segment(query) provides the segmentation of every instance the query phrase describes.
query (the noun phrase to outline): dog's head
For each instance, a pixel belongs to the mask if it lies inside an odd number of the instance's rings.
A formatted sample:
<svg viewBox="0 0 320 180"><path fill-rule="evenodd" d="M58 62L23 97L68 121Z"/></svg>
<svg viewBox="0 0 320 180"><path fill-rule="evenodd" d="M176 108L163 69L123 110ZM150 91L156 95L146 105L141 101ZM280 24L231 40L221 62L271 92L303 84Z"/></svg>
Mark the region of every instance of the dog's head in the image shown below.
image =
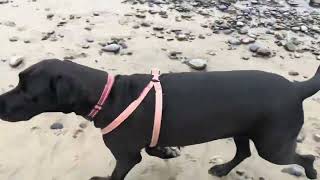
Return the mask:
<svg viewBox="0 0 320 180"><path fill-rule="evenodd" d="M66 63L68 62L52 59L42 61L28 68L19 74L19 83L14 89L0 96L0 119L1 119L13 122L18 121L27 120L35 116L44 112L66 112L71 111L70 108L75 101L73 93L74 83L71 76L67 76L66 74L68 70Z"/></svg>

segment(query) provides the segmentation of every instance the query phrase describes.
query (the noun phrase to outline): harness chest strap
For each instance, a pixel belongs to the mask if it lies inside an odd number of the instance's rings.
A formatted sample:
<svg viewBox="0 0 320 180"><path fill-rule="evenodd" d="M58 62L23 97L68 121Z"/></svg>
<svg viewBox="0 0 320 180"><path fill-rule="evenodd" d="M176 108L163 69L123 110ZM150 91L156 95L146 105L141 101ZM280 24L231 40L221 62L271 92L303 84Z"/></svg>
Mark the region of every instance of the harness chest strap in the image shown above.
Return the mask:
<svg viewBox="0 0 320 180"><path fill-rule="evenodd" d="M161 84L159 78L160 74L158 69L153 69L152 72L153 78L141 93L139 97L130 104L118 117L107 126L101 130L102 134L104 134L104 135L109 133L115 129L125 121L138 107L145 98L152 88L156 89L155 90L155 108L154 123L152 137L150 145L150 147L154 147L157 145L159 138L160 133L162 116L163 100L163 96ZM108 77L108 81L106 85L102 95L98 103L88 116L94 118L101 109L101 107L105 102L110 92L113 84L114 82L114 77L110 75Z"/></svg>

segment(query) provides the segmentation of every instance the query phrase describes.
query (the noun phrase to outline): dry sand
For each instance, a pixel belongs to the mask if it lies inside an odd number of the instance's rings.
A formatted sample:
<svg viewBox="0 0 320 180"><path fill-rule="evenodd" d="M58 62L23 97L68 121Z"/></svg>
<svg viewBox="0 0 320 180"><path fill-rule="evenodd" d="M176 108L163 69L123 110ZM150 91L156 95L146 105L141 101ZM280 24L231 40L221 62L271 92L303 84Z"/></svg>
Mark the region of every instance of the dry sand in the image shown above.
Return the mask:
<svg viewBox="0 0 320 180"><path fill-rule="evenodd" d="M276 51L278 56L268 59L250 57L248 61L241 60L241 56L251 56L247 46L242 46L232 51L228 51L226 42L230 36L224 35L213 35L203 40L198 38L192 42L167 41L151 36L152 28L145 28L133 29L132 26L142 20L124 14L135 12L129 5L122 4L117 0L65 0L61 1L51 0L33 2L29 0L13 0L11 3L0 5L0 40L1 44L0 53L0 59L9 59L14 55L20 55L25 57L24 65L18 68L11 68L7 62L0 61L0 92L10 91L10 85L16 85L18 80L17 74L25 68L46 58L60 58L71 55L76 56L82 53L86 53L87 57L78 57L73 61L92 67L108 71L115 74L149 73L151 67L158 67L163 72L175 72L190 71L189 67L179 61L170 60L167 55L169 51L182 51L183 55L192 58L202 58L208 60L207 70L211 71L249 69L262 70L279 74L291 80L304 80L303 76L311 77L320 63L316 61L313 55L306 53L299 59L292 60L284 49L275 45L266 35L265 40L260 42ZM73 114L47 113L38 116L27 122L11 123L0 121L0 180L86 180L93 176L106 176L112 172L115 162L110 152L104 145L99 130L95 128L88 122L88 127L84 129L80 128L79 124L87 121ZM231 159L235 152L235 146L231 140L220 140L213 142L183 148L181 157L169 161L165 161L150 157L143 153L143 161L130 172L126 180L211 180L219 179L208 174L208 169L213 165L209 162L216 157L221 158L226 161ZM304 104L306 122L303 129L307 138L299 146L299 151L306 153L312 153L318 157L315 165L320 174L320 143L313 140L313 134L320 133L320 104L310 97ZM306 179L306 177L299 178L280 172L285 166L274 165L260 158L252 147L253 155L235 169L245 171L245 175L254 179L264 178L268 180L283 180ZM180 28L201 34L211 33L208 29L201 28L199 24L208 20L199 16L195 16L196 21L185 21L176 23L170 15L168 19L163 19L156 16L147 16L146 20L158 25L170 28ZM133 56L106 54L98 54L101 47L97 44L112 37L132 38L126 41L128 47L127 51L133 52ZM42 33L52 31L54 30L56 35L63 34L63 38L57 37L57 41L41 41ZM58 28L57 23L64 17L68 18L70 14L82 17L79 19L69 20L65 26ZM96 41L90 44L90 49L82 49L81 45L87 38L91 38ZM51 130L50 125L55 122L61 122L65 127L61 130ZM228 180L240 179L235 170L226 177L220 179ZM295 77L287 75L290 70L299 71L300 75ZM94 24L91 32L83 29L88 26L87 19ZM4 26L5 21L12 21L16 23L15 27ZM8 41L11 36L16 36L20 39L16 42ZM211 56L207 54L208 49L216 52L217 56ZM54 17L49 21L46 16L50 13L54 13ZM93 12L99 12L101 16L92 16ZM27 39L32 42L27 44L22 41ZM312 98L320 98L319 92ZM284 61L279 54L285 57Z"/></svg>

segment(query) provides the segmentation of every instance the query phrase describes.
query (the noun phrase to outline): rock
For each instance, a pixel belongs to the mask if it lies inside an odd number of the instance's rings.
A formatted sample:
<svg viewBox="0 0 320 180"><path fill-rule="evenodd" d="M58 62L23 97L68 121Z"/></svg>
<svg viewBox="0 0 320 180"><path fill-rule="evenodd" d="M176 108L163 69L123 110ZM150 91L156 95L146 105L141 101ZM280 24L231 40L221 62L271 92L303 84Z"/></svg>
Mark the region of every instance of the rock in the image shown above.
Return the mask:
<svg viewBox="0 0 320 180"><path fill-rule="evenodd" d="M207 65L207 61L202 59L192 59L188 61L187 60L187 64L192 68L196 70L203 70L205 69Z"/></svg>
<svg viewBox="0 0 320 180"><path fill-rule="evenodd" d="M242 176L246 173L245 172L244 170L236 170L236 174L240 175L238 176Z"/></svg>
<svg viewBox="0 0 320 180"><path fill-rule="evenodd" d="M54 14L52 13L48 14L47 14L46 18L47 16L47 19L52 19L54 16Z"/></svg>
<svg viewBox="0 0 320 180"><path fill-rule="evenodd" d="M215 51L211 50L207 52L208 55L215 56L217 55Z"/></svg>
<svg viewBox="0 0 320 180"><path fill-rule="evenodd" d="M197 38L201 39L205 39L205 36L201 34L197 36L199 37Z"/></svg>
<svg viewBox="0 0 320 180"><path fill-rule="evenodd" d="M84 43L80 45L82 47L80 48L86 49L90 48L89 44L88 43Z"/></svg>
<svg viewBox="0 0 320 180"><path fill-rule="evenodd" d="M12 37L11 38L10 36L9 41L14 42L18 41L20 39L18 37L14 36Z"/></svg>
<svg viewBox="0 0 320 180"><path fill-rule="evenodd" d="M316 8L320 8L320 1L318 0L310 0L309 3L309 5Z"/></svg>
<svg viewBox="0 0 320 180"><path fill-rule="evenodd" d="M294 31L299 31L300 29L300 27L294 26L296 27L291 27L291 30Z"/></svg>
<svg viewBox="0 0 320 180"><path fill-rule="evenodd" d="M292 52L296 51L296 47L294 43L292 42L287 42L284 46L286 50Z"/></svg>
<svg viewBox="0 0 320 180"><path fill-rule="evenodd" d="M248 34L248 29L246 28L242 28L237 32L240 34Z"/></svg>
<svg viewBox="0 0 320 180"><path fill-rule="evenodd" d="M153 30L158 31L163 31L164 29L164 27L160 26L155 26L154 25Z"/></svg>
<svg viewBox="0 0 320 180"><path fill-rule="evenodd" d="M16 25L16 23L12 21L6 21L2 23L4 24L3 25L10 27L15 27Z"/></svg>
<svg viewBox="0 0 320 180"><path fill-rule="evenodd" d="M247 56L243 56L242 59L245 60L249 60L251 58Z"/></svg>
<svg viewBox="0 0 320 180"><path fill-rule="evenodd" d="M86 38L86 41L89 43L93 43L94 41L94 39L92 38Z"/></svg>
<svg viewBox="0 0 320 180"><path fill-rule="evenodd" d="M93 12L93 16L100 16L100 13L98 12Z"/></svg>
<svg viewBox="0 0 320 180"><path fill-rule="evenodd" d="M11 57L9 61L9 65L14 68L15 67L16 67L23 63L24 59L24 57L22 56L14 56L12 57Z"/></svg>
<svg viewBox="0 0 320 180"><path fill-rule="evenodd" d="M253 44L249 46L249 50L252 52L257 52L260 47L260 46L256 44Z"/></svg>
<svg viewBox="0 0 320 180"><path fill-rule="evenodd" d="M271 56L271 51L267 48L259 48L257 51L257 53L258 55L266 57Z"/></svg>
<svg viewBox="0 0 320 180"><path fill-rule="evenodd" d="M245 24L243 22L239 21L237 21L236 25L239 27L243 27Z"/></svg>
<svg viewBox="0 0 320 180"><path fill-rule="evenodd" d="M301 58L302 55L298 53L294 53L294 57L297 58Z"/></svg>
<svg viewBox="0 0 320 180"><path fill-rule="evenodd" d="M143 27L150 27L152 25L150 23L146 22L142 22L141 25Z"/></svg>
<svg viewBox="0 0 320 180"><path fill-rule="evenodd" d="M241 43L244 44L250 44L255 42L255 39L253 38L248 37L246 38L241 39Z"/></svg>
<svg viewBox="0 0 320 180"><path fill-rule="evenodd" d="M24 39L23 42L27 44L31 43L31 40L29 39Z"/></svg>
<svg viewBox="0 0 320 180"><path fill-rule="evenodd" d="M300 30L303 32L307 32L308 31L308 27L303 25L303 26L300 27Z"/></svg>
<svg viewBox="0 0 320 180"><path fill-rule="evenodd" d="M315 58L318 60L320 60L320 55Z"/></svg>
<svg viewBox="0 0 320 180"><path fill-rule="evenodd" d="M313 138L316 142L320 142L320 134L315 134L314 133Z"/></svg>
<svg viewBox="0 0 320 180"><path fill-rule="evenodd" d="M187 36L185 34L181 34L181 33L177 35L176 38L177 40L182 41L186 41L187 40Z"/></svg>
<svg viewBox="0 0 320 180"><path fill-rule="evenodd" d="M173 60L177 60L179 57L177 56L182 54L182 52L175 51L171 51L171 53L170 51L168 57Z"/></svg>
<svg viewBox="0 0 320 180"><path fill-rule="evenodd" d="M111 52L118 53L120 51L121 47L120 45L116 44L108 44L110 45L106 45L106 46L102 48L102 51L107 52Z"/></svg>
<svg viewBox="0 0 320 180"><path fill-rule="evenodd" d="M299 177L303 175L303 171L301 167L300 169L300 167L296 165L293 165L287 168L282 169L282 170L281 172L289 174L294 176Z"/></svg>
<svg viewBox="0 0 320 180"><path fill-rule="evenodd" d="M147 17L145 16L147 15L139 13L135 15L137 18L142 18L142 19Z"/></svg>
<svg viewBox="0 0 320 180"><path fill-rule="evenodd" d="M137 24L135 25L133 25L132 28L135 29L139 29L141 27Z"/></svg>
<svg viewBox="0 0 320 180"><path fill-rule="evenodd" d="M0 4L5 4L9 2L8 0L0 0Z"/></svg>
<svg viewBox="0 0 320 180"><path fill-rule="evenodd" d="M57 129L63 129L63 124L58 122L54 123L50 126L50 129L56 130Z"/></svg>
<svg viewBox="0 0 320 180"><path fill-rule="evenodd" d="M291 76L298 76L300 74L298 72L294 71L290 71L287 73Z"/></svg>
<svg viewBox="0 0 320 180"><path fill-rule="evenodd" d="M80 123L79 126L80 127L84 129L88 126L87 123Z"/></svg>
<svg viewBox="0 0 320 180"><path fill-rule="evenodd" d="M221 4L222 5L218 5L217 8L222 11L224 11L228 9L228 6Z"/></svg>
<svg viewBox="0 0 320 180"><path fill-rule="evenodd" d="M232 45L240 45L241 43L242 42L238 39L232 39L228 40L228 43Z"/></svg>

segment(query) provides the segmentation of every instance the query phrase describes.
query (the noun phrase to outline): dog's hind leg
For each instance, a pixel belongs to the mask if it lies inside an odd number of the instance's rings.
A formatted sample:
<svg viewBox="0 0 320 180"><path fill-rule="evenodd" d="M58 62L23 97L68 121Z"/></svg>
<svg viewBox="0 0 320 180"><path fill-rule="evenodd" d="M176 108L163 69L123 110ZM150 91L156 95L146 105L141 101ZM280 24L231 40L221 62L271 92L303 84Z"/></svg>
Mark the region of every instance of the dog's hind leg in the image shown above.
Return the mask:
<svg viewBox="0 0 320 180"><path fill-rule="evenodd" d="M251 155L249 140L249 138L245 137L234 137L234 141L236 145L236 149L237 148L235 157L230 161L224 164L218 165L213 166L209 171L210 174L220 177L227 175L231 170L239 164L245 159Z"/></svg>
<svg viewBox="0 0 320 180"><path fill-rule="evenodd" d="M146 147L145 150L148 155L157 157L163 159L168 159L175 158L179 156L180 156L180 152L177 148L169 147L162 147L156 146L158 147Z"/></svg>

